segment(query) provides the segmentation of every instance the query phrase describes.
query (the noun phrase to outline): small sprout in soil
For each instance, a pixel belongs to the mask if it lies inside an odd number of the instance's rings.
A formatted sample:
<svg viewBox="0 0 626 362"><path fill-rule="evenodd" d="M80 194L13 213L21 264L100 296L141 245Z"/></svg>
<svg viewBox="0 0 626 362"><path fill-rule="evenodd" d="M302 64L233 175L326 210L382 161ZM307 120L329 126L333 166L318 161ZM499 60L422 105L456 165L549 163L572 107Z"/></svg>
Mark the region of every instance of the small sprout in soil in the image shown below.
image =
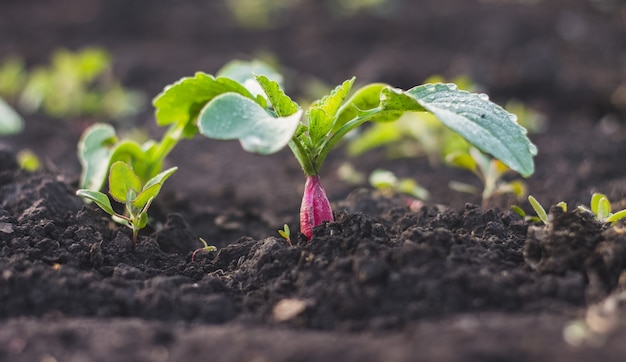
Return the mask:
<svg viewBox="0 0 626 362"><path fill-rule="evenodd" d="M612 214L612 209L611 204L609 200L606 195L599 193L593 193L591 199L590 210L583 206L579 206L578 208L583 211L588 212L593 214L597 220L603 223L614 223L621 219L626 218L626 209L613 213Z"/></svg>
<svg viewBox="0 0 626 362"><path fill-rule="evenodd" d="M157 122L162 125L184 129L190 133L199 132L209 138L225 140L238 140L246 151L265 155L274 153L288 146L303 169L306 180L300 215L300 231L310 240L313 227L327 221L333 221L332 209L320 181L320 170L330 151L338 145L346 135L367 122L393 122L408 112L423 112L432 114L441 122L470 143L526 177L534 172L533 157L537 151L526 135L526 130L516 122L516 116L489 101L486 95L459 90L455 84L426 84L403 90L379 83L366 85L353 92L354 77L336 87L330 94L315 102L305 111L283 92L278 73L262 74L251 67L247 74L241 71L244 64L240 62L238 72L221 72L215 77L202 72L166 87L154 100Z"/></svg>
<svg viewBox="0 0 626 362"><path fill-rule="evenodd" d="M41 167L41 163L39 159L34 152L28 149L25 149L18 152L17 156L17 160L19 165L21 169L31 172L38 171Z"/></svg>
<svg viewBox="0 0 626 362"><path fill-rule="evenodd" d="M392 172L388 170L378 169L370 173L369 183L375 188L385 194L393 194L398 193L405 194L417 199L423 200L427 200L429 196L429 191L410 178L399 178Z"/></svg>
<svg viewBox="0 0 626 362"><path fill-rule="evenodd" d="M191 259L191 263L193 263L195 259L196 254L199 252L203 251L212 252L217 250L218 249L214 246L210 246L203 238L199 238L203 245L203 247L196 249L192 254Z"/></svg>
<svg viewBox="0 0 626 362"><path fill-rule="evenodd" d="M116 201L125 205L125 214L120 214L114 211L108 196L103 193L86 189L81 189L77 191L77 195L92 201L96 203L99 207L112 216L115 221L127 226L132 229L132 247L134 251L139 230L145 227L148 221L148 216L147 212L151 204L157 196L161 189L162 185L178 168L174 167L160 173L151 179L144 183L140 179L129 165L123 162L117 161L111 166L109 174L109 195Z"/></svg>
<svg viewBox="0 0 626 362"><path fill-rule="evenodd" d="M520 180L507 181L502 178L512 170L503 163L497 159L493 159L484 154L474 147L470 147L468 151L456 151L451 153L446 156L446 162L452 166L468 170L475 174L481 181L483 185L482 195L483 207L493 196L510 193L514 194L518 199L524 197L526 193L526 186L524 182ZM452 181L449 185L453 190L475 194L481 192L473 186L468 184Z"/></svg>
<svg viewBox="0 0 626 362"><path fill-rule="evenodd" d="M530 216L525 213L523 209L515 205L510 208L528 222L541 222L547 225L549 221L548 219L548 215L545 208L541 205L537 199L531 195L529 195L528 200L531 206L537 215L538 216ZM567 204L562 201L558 203L557 202L556 206L561 208L565 213L567 210Z"/></svg>
<svg viewBox="0 0 626 362"><path fill-rule="evenodd" d="M291 234L289 226L286 224L285 223L283 229L278 230L279 235L284 238L289 246L292 246L291 238Z"/></svg>

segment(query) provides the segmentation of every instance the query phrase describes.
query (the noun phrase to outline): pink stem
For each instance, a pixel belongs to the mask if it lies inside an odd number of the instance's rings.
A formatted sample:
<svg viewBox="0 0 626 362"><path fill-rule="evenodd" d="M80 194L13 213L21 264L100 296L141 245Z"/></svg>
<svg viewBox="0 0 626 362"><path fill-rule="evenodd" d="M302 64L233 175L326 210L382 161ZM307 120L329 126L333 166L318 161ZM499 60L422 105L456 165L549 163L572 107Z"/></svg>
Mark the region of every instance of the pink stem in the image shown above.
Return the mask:
<svg viewBox="0 0 626 362"><path fill-rule="evenodd" d="M321 224L325 221L333 222L334 220L332 210L325 192L320 182L320 177L317 175L307 176L300 212L300 231L310 240L312 236L313 227Z"/></svg>

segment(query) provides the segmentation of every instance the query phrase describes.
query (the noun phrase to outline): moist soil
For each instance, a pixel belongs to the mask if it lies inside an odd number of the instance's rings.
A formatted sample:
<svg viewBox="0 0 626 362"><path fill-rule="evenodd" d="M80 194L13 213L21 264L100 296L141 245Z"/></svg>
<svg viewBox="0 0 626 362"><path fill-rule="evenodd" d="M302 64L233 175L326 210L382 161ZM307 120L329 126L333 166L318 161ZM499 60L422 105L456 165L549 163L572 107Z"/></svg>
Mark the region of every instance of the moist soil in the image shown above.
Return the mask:
<svg viewBox="0 0 626 362"><path fill-rule="evenodd" d="M607 193L615 209L626 209L626 101L620 87L625 87L626 7L618 2L571 0L558 2L395 1L387 15L362 11L349 15L333 14L329 2L303 0L277 17L271 29L250 30L238 26L220 1L89 1L65 0L56 2L6 1L0 4L0 55L19 54L31 64L42 64L56 47L105 46L116 58L115 71L125 84L152 96L179 77L201 70L212 73L230 59L271 52L284 67L291 92L305 98L308 89L294 81L297 77L334 84L354 74L362 82L382 81L407 89L433 74L470 74L498 104L515 97L546 114L548 129L530 136L539 149L535 174L526 181L529 191L547 206L566 200L570 210L551 207L549 224L528 223L509 209L515 203L532 212L526 202L499 196L480 206L480 197L453 192L446 185L452 179L479 185L472 175L417 159L389 159L380 149L350 160L358 170L367 173L381 166L417 180L432 193L428 201L420 202L343 182L335 171L348 158L340 148L329 157L322 178L335 210L335 222L318 226L310 243L297 233L298 206L305 178L288 150L265 158L244 153L236 143L196 139L180 144L166 162L179 166L151 210L152 222L141 232L135 251L131 247L130 231L112 222L103 212L75 197L80 169L75 151L80 132L93 120L56 120L40 115L27 115L25 132L0 141L0 361L623 361L626 357L626 230L621 222L610 228L574 206L588 203L592 191ZM44 169L33 173L18 170L15 153L28 147L44 160ZM151 109L131 121L158 136ZM291 245L276 232L285 222L293 228ZM217 247L217 251L198 251L200 238Z"/></svg>

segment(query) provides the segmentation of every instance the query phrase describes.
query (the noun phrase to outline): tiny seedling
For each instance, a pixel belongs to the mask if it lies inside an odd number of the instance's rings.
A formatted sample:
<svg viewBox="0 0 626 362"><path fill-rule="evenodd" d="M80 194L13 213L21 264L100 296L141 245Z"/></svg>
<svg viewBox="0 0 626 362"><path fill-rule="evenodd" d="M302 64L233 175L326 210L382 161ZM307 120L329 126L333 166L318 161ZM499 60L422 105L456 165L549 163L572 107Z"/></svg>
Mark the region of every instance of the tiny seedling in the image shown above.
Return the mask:
<svg viewBox="0 0 626 362"><path fill-rule="evenodd" d="M425 188L421 186L411 178L399 178L392 172L388 170L378 169L372 172L369 177L369 184L384 194L391 194L400 193L405 194L420 200L427 200L429 196L429 192Z"/></svg>
<svg viewBox="0 0 626 362"><path fill-rule="evenodd" d="M193 263L195 259L196 254L203 251L210 252L216 251L218 249L214 246L210 246L203 238L199 238L203 245L203 247L196 249L192 254L191 259L191 263Z"/></svg>
<svg viewBox="0 0 626 362"><path fill-rule="evenodd" d="M148 216L147 212L151 204L161 190L162 184L177 170L176 166L158 174L143 184L130 166L124 162L118 161L111 166L109 173L109 195L116 201L125 205L125 212L122 214L116 212L113 208L108 196L102 192L85 189L81 189L77 191L77 195L94 202L103 210L112 216L115 221L127 226L132 229L132 248L135 248L138 232L147 225L148 220Z"/></svg>
<svg viewBox="0 0 626 362"><path fill-rule="evenodd" d="M474 147L470 147L467 152L463 151L456 151L449 154L445 157L446 162L452 166L468 170L475 174L481 181L483 185L482 198L484 207L488 200L494 196L509 193L513 194L520 198L526 195L526 186L524 182L520 180L507 181L502 178L512 170L502 162L496 159L491 158L484 154ZM480 193L474 186L459 182L453 181L448 184L453 190L475 194Z"/></svg>
<svg viewBox="0 0 626 362"><path fill-rule="evenodd" d="M626 218L626 209L618 211L613 214L611 204L607 196L601 193L594 193L591 198L590 205L589 209L583 206L577 207L582 211L588 212L594 215L597 220L603 223L614 223L621 219Z"/></svg>
<svg viewBox="0 0 626 362"><path fill-rule="evenodd" d="M194 77L184 78L168 87L153 100L159 125L171 125L197 131L210 139L238 140L246 151L265 155L274 153L288 146L303 169L306 179L300 214L300 231L311 240L313 227L327 221L333 221L332 209L320 181L320 170L329 153L349 133L367 122L392 122L408 112L425 112L433 114L444 124L469 142L526 177L534 172L533 158L537 149L526 136L526 130L516 122L516 117L490 101L486 95L459 90L455 84L426 84L403 90L379 83L366 85L351 94L354 78L346 80L325 97L312 103L305 111L283 91L277 73L264 74L250 68L247 72L238 72L234 78L229 78L230 74L220 73L215 77L199 72Z"/></svg>
<svg viewBox="0 0 626 362"><path fill-rule="evenodd" d="M529 195L528 200L531 206L537 215L538 216L530 216L525 213L519 206L511 206L512 210L518 214L528 222L541 222L547 225L548 223L548 215L545 208L541 205L537 199L531 195ZM565 212L567 211L567 204L562 201L555 205L559 207Z"/></svg>
<svg viewBox="0 0 626 362"><path fill-rule="evenodd" d="M286 224L284 224L283 229L278 230L279 235L284 238L289 246L292 246L291 237L291 232L289 226Z"/></svg>

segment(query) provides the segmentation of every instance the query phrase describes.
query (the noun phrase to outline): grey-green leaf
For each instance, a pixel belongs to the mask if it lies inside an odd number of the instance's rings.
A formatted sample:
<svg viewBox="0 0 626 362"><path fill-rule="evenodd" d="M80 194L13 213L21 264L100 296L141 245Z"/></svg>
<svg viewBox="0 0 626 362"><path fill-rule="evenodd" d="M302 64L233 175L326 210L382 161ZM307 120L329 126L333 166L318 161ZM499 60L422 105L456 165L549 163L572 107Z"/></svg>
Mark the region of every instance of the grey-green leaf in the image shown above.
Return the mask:
<svg viewBox="0 0 626 362"><path fill-rule="evenodd" d="M273 117L255 102L236 93L226 93L214 98L204 107L198 117L198 125L201 133L210 138L224 140L238 139L246 151L265 155L277 152L288 144L298 127L302 111L301 110L288 117Z"/></svg>
<svg viewBox="0 0 626 362"><path fill-rule="evenodd" d="M18 133L23 129L24 123L22 117L1 98L0 99L0 135L6 135Z"/></svg>
<svg viewBox="0 0 626 362"><path fill-rule="evenodd" d="M117 141L116 133L113 127L108 124L96 123L87 129L83 134L78 144L78 152L79 160L82 166L82 171L80 179L80 187L87 190L99 191L102 187L106 179L109 168L109 164L113 151L113 146Z"/></svg>
<svg viewBox="0 0 626 362"><path fill-rule="evenodd" d="M526 136L526 130L516 122L516 117L497 105L489 101L487 95L471 93L459 90L454 84L427 84L412 88L405 92L416 100L423 108L432 113L443 123L478 148L490 154L514 170L525 176L531 175L534 171L533 156L537 154L537 149Z"/></svg>

